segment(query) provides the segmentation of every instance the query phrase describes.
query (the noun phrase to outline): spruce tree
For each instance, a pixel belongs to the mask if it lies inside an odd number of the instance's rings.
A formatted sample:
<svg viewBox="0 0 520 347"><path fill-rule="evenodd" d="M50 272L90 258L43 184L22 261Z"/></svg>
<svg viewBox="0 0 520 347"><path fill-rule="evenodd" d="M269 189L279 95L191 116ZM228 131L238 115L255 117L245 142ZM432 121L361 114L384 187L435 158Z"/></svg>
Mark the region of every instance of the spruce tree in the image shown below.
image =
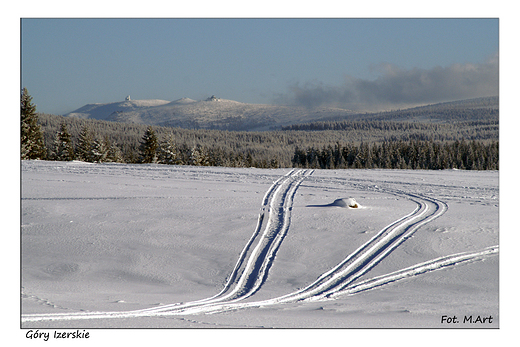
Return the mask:
<svg viewBox="0 0 520 347"><path fill-rule="evenodd" d="M88 162L93 162L94 160L92 157L92 151L94 143L93 134L88 126L84 126L81 131L78 138L78 142L76 148L76 159Z"/></svg>
<svg viewBox="0 0 520 347"><path fill-rule="evenodd" d="M105 138L105 141L108 147L108 151L106 161L111 162L123 163L124 162L122 152L120 148L118 147L116 143L110 143L108 139L109 138Z"/></svg>
<svg viewBox="0 0 520 347"><path fill-rule="evenodd" d="M160 151L159 159L160 163L172 165L181 164L181 160L175 142L174 137L172 133L170 133L167 139L161 143L159 151Z"/></svg>
<svg viewBox="0 0 520 347"><path fill-rule="evenodd" d="M32 102L32 98L28 93L27 89L24 87L21 93L21 159L46 159L46 150L40 125L38 123L38 117L36 114L36 107Z"/></svg>
<svg viewBox="0 0 520 347"><path fill-rule="evenodd" d="M159 146L157 137L153 129L150 125L146 131L140 143L139 150L140 155L139 159L141 163L157 163L158 159L157 150Z"/></svg>
<svg viewBox="0 0 520 347"><path fill-rule="evenodd" d="M103 140L98 139L94 140L93 145L91 151L91 157L94 162L102 163L100 162L106 162L109 154L109 145L108 141L104 140Z"/></svg>
<svg viewBox="0 0 520 347"><path fill-rule="evenodd" d="M200 166L208 166L209 164L209 159L205 148L199 144L197 144L197 145L193 147L190 153L189 161L189 165Z"/></svg>
<svg viewBox="0 0 520 347"><path fill-rule="evenodd" d="M55 137L54 146L54 151L53 156L55 160L62 161L70 161L74 159L74 152L73 148L70 134L69 134L65 123L61 123L60 128L57 132Z"/></svg>

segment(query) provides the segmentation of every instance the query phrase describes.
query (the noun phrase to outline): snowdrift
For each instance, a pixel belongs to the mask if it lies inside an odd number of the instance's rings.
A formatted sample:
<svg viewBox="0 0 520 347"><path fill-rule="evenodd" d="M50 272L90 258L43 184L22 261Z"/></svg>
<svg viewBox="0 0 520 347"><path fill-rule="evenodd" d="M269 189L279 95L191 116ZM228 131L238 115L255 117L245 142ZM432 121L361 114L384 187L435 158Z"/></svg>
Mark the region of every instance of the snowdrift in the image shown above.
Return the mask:
<svg viewBox="0 0 520 347"><path fill-rule="evenodd" d="M331 205L334 206L336 206L344 208L360 208L360 206L356 201L354 198L347 198L345 199L338 199L334 201Z"/></svg>
<svg viewBox="0 0 520 347"><path fill-rule="evenodd" d="M330 207L351 208L362 208L362 206L353 198L342 198L334 200L332 203L319 205L307 205L307 207Z"/></svg>

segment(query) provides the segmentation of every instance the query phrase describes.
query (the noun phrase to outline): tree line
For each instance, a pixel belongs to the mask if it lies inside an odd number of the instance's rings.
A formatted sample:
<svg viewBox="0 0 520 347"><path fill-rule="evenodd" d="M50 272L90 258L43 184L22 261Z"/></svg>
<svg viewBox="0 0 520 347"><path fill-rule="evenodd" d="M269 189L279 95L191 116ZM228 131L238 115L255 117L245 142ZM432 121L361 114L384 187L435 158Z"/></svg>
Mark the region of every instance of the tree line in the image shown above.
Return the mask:
<svg viewBox="0 0 520 347"><path fill-rule="evenodd" d="M420 132L435 134L431 129L439 128L437 135L442 133L442 126L438 124L432 126L416 123L401 124L397 122L351 122L350 128L341 130L306 131L296 130L257 132L247 132L174 128L73 118L37 113L29 95L24 87L21 97L21 159L61 160L80 160L90 162L153 163L181 165L197 165L270 168L298 166L324 168L355 168L359 167L402 168L426 168L433 169L450 167L484 169L498 169L498 123L472 121L465 127L460 127L457 134L439 141L435 136L422 137ZM484 149L491 151L473 164L460 164L446 154L454 151L480 153ZM428 161L424 159L418 164L411 160L411 147L419 154L441 159ZM474 131L483 137L478 141L466 141ZM378 146L385 149L397 147L393 150L377 151ZM468 143L472 144L471 150L466 148ZM440 165L431 164L437 160ZM368 145L370 155L366 154ZM418 150L422 146L426 148Z"/></svg>
<svg viewBox="0 0 520 347"><path fill-rule="evenodd" d="M363 134L370 133L372 138L378 138L384 141L408 141L412 140L431 141L454 141L463 139L468 140L498 140L499 128L499 119L486 119L484 120L479 120L444 123L410 122L398 121L365 120L335 121L324 121L293 125L281 128L284 130L307 131L342 131Z"/></svg>
<svg viewBox="0 0 520 347"><path fill-rule="evenodd" d="M438 143L431 141L411 141L407 142L401 141L377 143L372 144L362 143L358 146L351 144L342 145L338 143L321 148L295 148L292 161L294 167L328 169L419 169L435 170L444 169L489 170L499 170L499 145L497 140L487 144L477 141L457 141L450 143Z"/></svg>

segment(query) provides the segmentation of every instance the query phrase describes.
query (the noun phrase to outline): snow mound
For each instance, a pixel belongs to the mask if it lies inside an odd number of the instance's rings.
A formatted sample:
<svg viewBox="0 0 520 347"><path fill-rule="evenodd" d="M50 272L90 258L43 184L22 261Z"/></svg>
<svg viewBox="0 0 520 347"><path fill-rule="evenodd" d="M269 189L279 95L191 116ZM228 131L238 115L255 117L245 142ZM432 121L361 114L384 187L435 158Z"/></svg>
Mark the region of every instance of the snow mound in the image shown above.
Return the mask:
<svg viewBox="0 0 520 347"><path fill-rule="evenodd" d="M352 208L364 208L353 198L340 198L342 199L337 199L330 203L331 204L319 205L307 205L307 207L331 207Z"/></svg>
<svg viewBox="0 0 520 347"><path fill-rule="evenodd" d="M360 206L356 201L354 198L342 198L334 201L331 205L331 206L335 206L345 208L360 208Z"/></svg>
<svg viewBox="0 0 520 347"><path fill-rule="evenodd" d="M352 208L364 208L353 198L340 198L331 203L322 205L307 205L307 207L331 207Z"/></svg>

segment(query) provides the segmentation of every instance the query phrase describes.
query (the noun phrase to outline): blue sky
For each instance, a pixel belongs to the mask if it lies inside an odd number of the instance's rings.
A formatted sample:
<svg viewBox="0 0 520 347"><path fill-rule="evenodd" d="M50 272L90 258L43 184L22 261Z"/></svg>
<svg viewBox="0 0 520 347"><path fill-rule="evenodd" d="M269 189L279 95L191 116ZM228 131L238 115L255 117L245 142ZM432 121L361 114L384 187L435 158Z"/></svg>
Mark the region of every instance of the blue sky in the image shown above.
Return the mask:
<svg viewBox="0 0 520 347"><path fill-rule="evenodd" d="M30 18L21 20L21 84L29 89L39 112L62 114L72 111L88 103L104 103L122 101L128 94L134 99L155 99L174 100L184 97L200 100L215 95L221 98L250 103L278 103L311 106L340 106L354 109L374 105L388 108L498 94L499 19L257 19L42 19Z"/></svg>

